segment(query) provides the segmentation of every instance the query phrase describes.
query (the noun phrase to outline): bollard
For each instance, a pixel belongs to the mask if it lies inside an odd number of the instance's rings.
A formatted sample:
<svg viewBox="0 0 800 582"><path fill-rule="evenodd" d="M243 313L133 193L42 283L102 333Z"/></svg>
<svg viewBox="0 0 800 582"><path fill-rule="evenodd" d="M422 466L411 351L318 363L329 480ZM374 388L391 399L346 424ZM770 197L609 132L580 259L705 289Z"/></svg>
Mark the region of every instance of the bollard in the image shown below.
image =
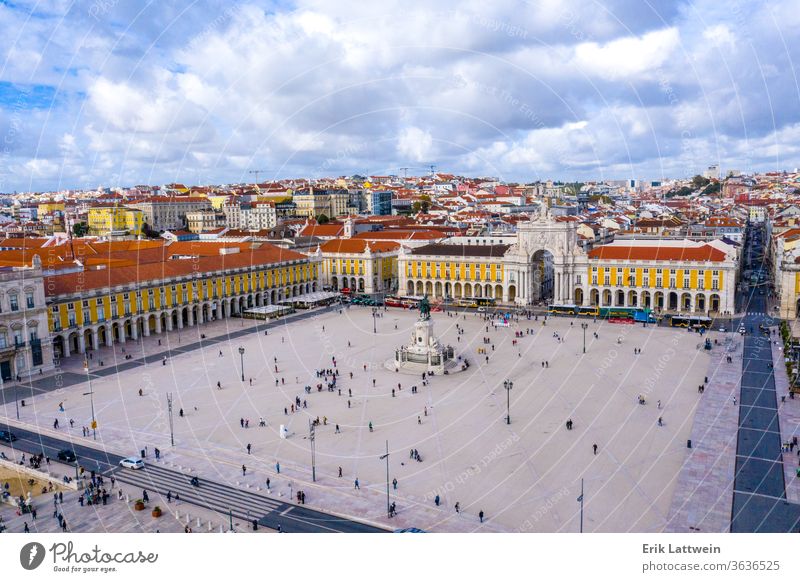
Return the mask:
<svg viewBox="0 0 800 582"><path fill-rule="evenodd" d="M208 532L211 532L213 529L213 524L210 520L208 523Z"/></svg>
<svg viewBox="0 0 800 582"><path fill-rule="evenodd" d="M129 504L130 502L130 495L128 494L126 494L125 497L126 504Z"/></svg>
<svg viewBox="0 0 800 582"><path fill-rule="evenodd" d="M219 528L219 533L224 533L224 530L223 525L220 525Z"/></svg>
<svg viewBox="0 0 800 582"><path fill-rule="evenodd" d="M175 517L176 521L180 521L180 513L177 509L175 512Z"/></svg>
<svg viewBox="0 0 800 582"><path fill-rule="evenodd" d="M691 439L688 439L687 442L687 448L691 449L692 447L692 443Z"/></svg>
<svg viewBox="0 0 800 582"><path fill-rule="evenodd" d="M200 528L202 524L201 522L201 518L199 516L196 521L196 527L199 528Z"/></svg>
<svg viewBox="0 0 800 582"><path fill-rule="evenodd" d="M187 513L186 515L185 524L188 525L190 524L191 520L191 518L189 514Z"/></svg>

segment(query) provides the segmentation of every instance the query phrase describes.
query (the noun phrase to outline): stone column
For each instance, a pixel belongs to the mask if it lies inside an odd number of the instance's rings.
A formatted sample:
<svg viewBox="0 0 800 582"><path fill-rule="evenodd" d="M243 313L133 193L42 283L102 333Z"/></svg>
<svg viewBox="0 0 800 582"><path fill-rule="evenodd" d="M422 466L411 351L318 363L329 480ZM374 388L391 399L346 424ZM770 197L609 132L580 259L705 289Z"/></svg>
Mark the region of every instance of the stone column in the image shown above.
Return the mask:
<svg viewBox="0 0 800 582"><path fill-rule="evenodd" d="M155 332L157 334L161 334L162 332L161 314L160 314L156 317Z"/></svg>
<svg viewBox="0 0 800 582"><path fill-rule="evenodd" d="M62 336L62 343L63 349L62 358L66 358L70 357L71 353L69 345L69 338L67 337Z"/></svg>
<svg viewBox="0 0 800 582"><path fill-rule="evenodd" d="M92 330L91 334L92 348L94 350L98 350L99 348L99 328L97 329Z"/></svg>
<svg viewBox="0 0 800 582"><path fill-rule="evenodd" d="M113 344L113 339L110 327L109 325L105 326L105 340L106 338L105 345L110 348Z"/></svg>
<svg viewBox="0 0 800 582"><path fill-rule="evenodd" d="M85 354L86 350L85 337L82 331L78 336L78 353L81 354Z"/></svg>

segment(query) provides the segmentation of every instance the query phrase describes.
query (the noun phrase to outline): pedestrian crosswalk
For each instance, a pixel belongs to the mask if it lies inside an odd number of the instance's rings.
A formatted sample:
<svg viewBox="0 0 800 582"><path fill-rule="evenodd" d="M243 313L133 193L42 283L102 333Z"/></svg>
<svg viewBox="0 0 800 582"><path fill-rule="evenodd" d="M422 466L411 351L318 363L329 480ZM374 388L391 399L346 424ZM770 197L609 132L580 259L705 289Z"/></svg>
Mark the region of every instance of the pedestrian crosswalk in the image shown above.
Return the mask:
<svg viewBox="0 0 800 582"><path fill-rule="evenodd" d="M276 510L285 509L286 505L254 492L240 489L201 478L197 488L189 484L192 476L152 464L140 470L132 470L116 468L111 472L118 481L148 491L148 496L157 493L165 499L169 491L173 500L178 493L181 501L226 515L231 514L235 518L248 520L259 519Z"/></svg>

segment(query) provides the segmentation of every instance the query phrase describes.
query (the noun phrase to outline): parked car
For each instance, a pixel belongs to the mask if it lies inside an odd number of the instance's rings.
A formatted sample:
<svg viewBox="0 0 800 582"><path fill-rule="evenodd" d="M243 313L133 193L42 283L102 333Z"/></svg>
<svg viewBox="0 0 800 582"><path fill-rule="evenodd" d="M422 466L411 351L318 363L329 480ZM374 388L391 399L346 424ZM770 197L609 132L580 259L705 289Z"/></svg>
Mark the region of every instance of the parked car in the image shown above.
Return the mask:
<svg viewBox="0 0 800 582"><path fill-rule="evenodd" d="M122 459L119 463L119 465L124 468L133 469L140 469L144 468L144 463L142 459L138 457L130 457Z"/></svg>
<svg viewBox="0 0 800 582"><path fill-rule="evenodd" d="M0 441L6 442L10 443L18 439L17 438L11 431L5 430L1 430L0 433Z"/></svg>
<svg viewBox="0 0 800 582"><path fill-rule="evenodd" d="M57 452L57 459L65 462L72 463L76 461L76 457L75 453L71 450L67 449L63 449Z"/></svg>

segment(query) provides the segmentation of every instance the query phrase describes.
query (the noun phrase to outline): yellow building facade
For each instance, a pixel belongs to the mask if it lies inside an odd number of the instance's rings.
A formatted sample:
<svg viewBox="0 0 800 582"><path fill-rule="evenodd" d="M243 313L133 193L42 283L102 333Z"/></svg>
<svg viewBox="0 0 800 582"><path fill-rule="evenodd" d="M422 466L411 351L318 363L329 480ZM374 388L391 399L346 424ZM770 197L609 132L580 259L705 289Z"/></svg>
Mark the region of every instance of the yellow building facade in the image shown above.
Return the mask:
<svg viewBox="0 0 800 582"><path fill-rule="evenodd" d="M115 206L113 207L94 207L89 209L88 214L88 220L89 234L96 236L122 236L126 235L137 236L141 235L144 222L143 212L139 210Z"/></svg>

